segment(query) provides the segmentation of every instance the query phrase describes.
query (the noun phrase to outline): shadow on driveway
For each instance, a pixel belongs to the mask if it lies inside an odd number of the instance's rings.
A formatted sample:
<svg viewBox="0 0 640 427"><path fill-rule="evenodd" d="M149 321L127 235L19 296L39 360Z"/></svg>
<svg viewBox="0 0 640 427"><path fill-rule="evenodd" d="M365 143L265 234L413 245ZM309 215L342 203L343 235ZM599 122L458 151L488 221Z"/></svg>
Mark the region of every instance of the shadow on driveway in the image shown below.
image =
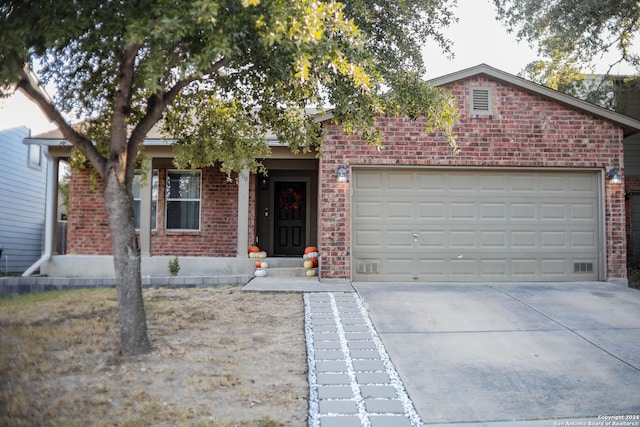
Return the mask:
<svg viewBox="0 0 640 427"><path fill-rule="evenodd" d="M538 420L522 424L545 426L606 424L608 416L631 416L616 420L630 423L621 425L640 426L640 402L640 291L603 282L567 283L475 284L365 283L352 284L364 301L371 318L425 425L438 424L514 425L514 421Z"/></svg>

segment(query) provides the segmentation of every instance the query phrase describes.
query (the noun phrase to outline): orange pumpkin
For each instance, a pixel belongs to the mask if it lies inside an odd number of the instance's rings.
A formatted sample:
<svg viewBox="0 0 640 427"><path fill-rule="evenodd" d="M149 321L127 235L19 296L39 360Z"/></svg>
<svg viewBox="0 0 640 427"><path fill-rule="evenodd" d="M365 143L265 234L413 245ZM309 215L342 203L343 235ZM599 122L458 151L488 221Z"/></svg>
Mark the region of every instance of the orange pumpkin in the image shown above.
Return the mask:
<svg viewBox="0 0 640 427"><path fill-rule="evenodd" d="M260 252L260 251L259 247L255 246L249 246L248 249L248 253L251 253Z"/></svg>
<svg viewBox="0 0 640 427"><path fill-rule="evenodd" d="M304 250L304 254L307 254L311 252L318 252L317 248L315 247L308 247Z"/></svg>
<svg viewBox="0 0 640 427"><path fill-rule="evenodd" d="M311 261L314 268L318 267L318 258L310 258L309 260Z"/></svg>
<svg viewBox="0 0 640 427"><path fill-rule="evenodd" d="M256 261L255 264L256 268L261 268L261 266L262 262L260 261Z"/></svg>

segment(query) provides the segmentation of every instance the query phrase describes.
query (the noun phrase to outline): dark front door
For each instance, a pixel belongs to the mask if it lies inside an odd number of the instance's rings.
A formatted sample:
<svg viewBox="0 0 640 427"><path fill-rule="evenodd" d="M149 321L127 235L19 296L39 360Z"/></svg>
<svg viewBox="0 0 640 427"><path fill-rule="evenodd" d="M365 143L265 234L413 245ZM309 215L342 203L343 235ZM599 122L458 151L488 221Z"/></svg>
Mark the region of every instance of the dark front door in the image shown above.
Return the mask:
<svg viewBox="0 0 640 427"><path fill-rule="evenodd" d="M303 254L306 240L306 217L307 191L305 182L285 181L276 181L274 184L274 209L275 213L274 224L274 255L292 255L299 256Z"/></svg>

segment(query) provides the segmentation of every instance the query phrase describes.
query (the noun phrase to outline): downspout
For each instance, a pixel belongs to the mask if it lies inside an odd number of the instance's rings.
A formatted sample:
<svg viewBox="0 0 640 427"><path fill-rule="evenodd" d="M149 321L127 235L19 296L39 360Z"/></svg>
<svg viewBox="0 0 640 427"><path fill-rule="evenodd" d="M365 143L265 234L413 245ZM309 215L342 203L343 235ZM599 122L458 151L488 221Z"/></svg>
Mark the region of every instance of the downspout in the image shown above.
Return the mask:
<svg viewBox="0 0 640 427"><path fill-rule="evenodd" d="M57 185L58 163L45 147L44 153L47 159L46 199L45 206L45 219L44 230L45 234L44 245L44 251L40 259L26 270L22 275L24 277L29 276L35 272L41 265L50 260L53 252L53 235L56 224Z"/></svg>

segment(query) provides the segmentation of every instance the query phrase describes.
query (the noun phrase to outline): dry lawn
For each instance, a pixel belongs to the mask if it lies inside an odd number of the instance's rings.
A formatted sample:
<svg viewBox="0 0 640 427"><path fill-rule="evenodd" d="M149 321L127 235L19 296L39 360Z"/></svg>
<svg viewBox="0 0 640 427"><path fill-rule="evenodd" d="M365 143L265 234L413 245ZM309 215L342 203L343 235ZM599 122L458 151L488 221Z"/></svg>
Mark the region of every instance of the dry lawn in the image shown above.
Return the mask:
<svg viewBox="0 0 640 427"><path fill-rule="evenodd" d="M133 358L122 358L117 355L119 329L117 319L115 290L91 290L52 292L0 299L0 425L5 426L295 426L306 424L308 387L307 385L302 296L294 294L246 293L235 287L202 289L144 290L152 353Z"/></svg>

